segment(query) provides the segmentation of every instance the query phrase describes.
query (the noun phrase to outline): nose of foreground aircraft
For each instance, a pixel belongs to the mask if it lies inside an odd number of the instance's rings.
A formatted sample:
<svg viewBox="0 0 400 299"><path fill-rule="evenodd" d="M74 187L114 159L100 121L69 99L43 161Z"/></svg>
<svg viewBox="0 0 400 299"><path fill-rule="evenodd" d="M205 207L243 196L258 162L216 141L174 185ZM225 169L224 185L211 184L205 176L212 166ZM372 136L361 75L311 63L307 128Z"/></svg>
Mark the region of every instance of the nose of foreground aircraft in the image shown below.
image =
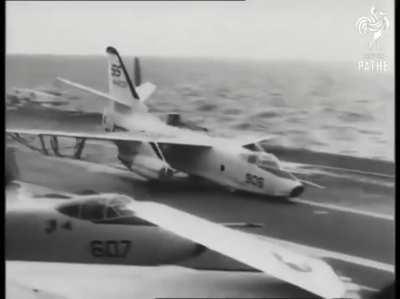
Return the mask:
<svg viewBox="0 0 400 299"><path fill-rule="evenodd" d="M290 193L289 197L291 197L291 198L300 196L304 191L304 185L300 183L300 184L294 187Z"/></svg>

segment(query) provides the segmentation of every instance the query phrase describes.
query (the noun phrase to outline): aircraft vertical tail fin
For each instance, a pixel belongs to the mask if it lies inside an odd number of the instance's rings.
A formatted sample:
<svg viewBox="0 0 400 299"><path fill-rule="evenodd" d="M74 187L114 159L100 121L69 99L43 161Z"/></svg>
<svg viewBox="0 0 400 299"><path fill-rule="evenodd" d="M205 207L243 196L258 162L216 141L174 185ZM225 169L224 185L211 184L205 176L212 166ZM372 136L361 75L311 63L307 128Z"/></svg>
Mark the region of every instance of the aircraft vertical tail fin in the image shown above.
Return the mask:
<svg viewBox="0 0 400 299"><path fill-rule="evenodd" d="M113 112L121 113L140 112L147 112L148 110L144 102L155 91L155 85L148 82L141 84L136 89L117 50L113 47L107 47L106 52L108 56L108 86L109 92L105 93L83 85L61 78L57 78L57 82L62 82L67 85L95 95L110 101L110 109L107 109L106 114L113 119ZM136 82L141 83L141 76L139 62L137 58L135 61L135 74L134 78Z"/></svg>
<svg viewBox="0 0 400 299"><path fill-rule="evenodd" d="M141 73L141 69L139 60L136 56L134 59L134 73L133 71L134 78L134 82L135 86L140 86L142 84Z"/></svg>
<svg viewBox="0 0 400 299"><path fill-rule="evenodd" d="M127 71L122 59L117 50L113 47L109 46L106 50L108 57L108 69L109 89L109 93L112 97L126 101L131 101L129 111L147 111L147 107L143 103L141 100L140 95L132 81ZM126 111L127 107L118 103L119 102L113 102L113 110L118 112L122 112Z"/></svg>
<svg viewBox="0 0 400 299"><path fill-rule="evenodd" d="M149 82L142 83L142 75L139 58L135 56L134 60L133 69L133 77L134 83L136 87L136 90L141 102L145 102L152 95L156 89L155 85Z"/></svg>
<svg viewBox="0 0 400 299"><path fill-rule="evenodd" d="M128 74L124 64L117 50L113 47L107 47L106 51L108 55L108 66L109 88L109 93L113 96L119 98L131 98L134 100L139 100L139 96L136 91L135 87L132 82Z"/></svg>

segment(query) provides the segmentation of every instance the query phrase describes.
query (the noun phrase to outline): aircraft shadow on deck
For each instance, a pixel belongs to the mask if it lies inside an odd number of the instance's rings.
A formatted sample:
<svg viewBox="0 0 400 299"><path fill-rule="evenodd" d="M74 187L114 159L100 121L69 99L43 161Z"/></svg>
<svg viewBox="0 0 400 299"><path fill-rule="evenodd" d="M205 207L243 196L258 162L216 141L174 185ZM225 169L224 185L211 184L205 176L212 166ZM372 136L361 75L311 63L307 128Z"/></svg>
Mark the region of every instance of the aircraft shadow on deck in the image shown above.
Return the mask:
<svg viewBox="0 0 400 299"><path fill-rule="evenodd" d="M219 197L220 199L231 200L240 199L253 200L267 202L273 204L296 204L288 198L270 196L262 194L256 194L240 190L231 191L223 187L198 177L191 177L183 179L167 181L154 181L142 182L127 178L121 178L124 180L134 182L136 188L145 188L150 195L158 196L165 195L171 196L172 195L183 195L188 194L190 195L195 194L199 196L208 196Z"/></svg>

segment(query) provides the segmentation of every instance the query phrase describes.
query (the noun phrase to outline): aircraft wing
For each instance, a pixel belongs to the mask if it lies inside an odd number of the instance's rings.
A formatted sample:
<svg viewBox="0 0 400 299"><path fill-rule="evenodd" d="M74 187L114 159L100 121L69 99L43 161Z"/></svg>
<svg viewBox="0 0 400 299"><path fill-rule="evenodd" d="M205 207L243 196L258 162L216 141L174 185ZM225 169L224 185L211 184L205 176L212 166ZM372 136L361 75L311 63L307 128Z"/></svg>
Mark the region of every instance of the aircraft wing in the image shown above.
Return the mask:
<svg viewBox="0 0 400 299"><path fill-rule="evenodd" d="M67 137L84 138L97 140L120 141L128 141L151 142L166 144L195 146L201 148L211 148L212 146L211 142L207 139L198 140L184 135L178 137L174 135L151 132L143 131L115 132L86 132L82 131L78 132L69 131L53 130L31 129L6 129L6 133L52 136Z"/></svg>
<svg viewBox="0 0 400 299"><path fill-rule="evenodd" d="M19 279L6 279L6 298L11 299L23 298L28 299L45 299L43 298L52 299L67 299L65 296L42 289L38 289L28 284L22 283L17 280Z"/></svg>
<svg viewBox="0 0 400 299"><path fill-rule="evenodd" d="M329 265L321 260L305 256L294 252L256 235L234 230L162 204L151 202L134 201L128 205L137 216L175 234L203 245L210 249L232 258L263 272L325 298L332 298L343 297L346 292L344 284Z"/></svg>
<svg viewBox="0 0 400 299"><path fill-rule="evenodd" d="M245 146L252 144L258 144L269 141L275 139L280 136L274 134L269 134L271 135L263 136L247 136L249 135L243 136L239 136L235 138L240 141L244 147Z"/></svg>

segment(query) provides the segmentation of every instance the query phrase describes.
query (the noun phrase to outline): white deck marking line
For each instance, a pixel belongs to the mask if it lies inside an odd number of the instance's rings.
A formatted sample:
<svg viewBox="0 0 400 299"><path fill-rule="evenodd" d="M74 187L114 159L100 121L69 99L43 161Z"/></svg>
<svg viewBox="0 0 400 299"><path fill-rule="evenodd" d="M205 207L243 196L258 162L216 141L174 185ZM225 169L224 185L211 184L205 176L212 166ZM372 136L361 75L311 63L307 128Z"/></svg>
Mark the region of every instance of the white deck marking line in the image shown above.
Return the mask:
<svg viewBox="0 0 400 299"><path fill-rule="evenodd" d="M332 204L328 204L320 203L312 201L300 199L291 199L291 201L308 205L335 210L345 212L362 215L392 221L394 221L394 216L386 214L383 214L366 211L363 211L347 207L334 205Z"/></svg>
<svg viewBox="0 0 400 299"><path fill-rule="evenodd" d="M359 170L339 167L328 166L315 164L302 164L308 166L317 167L321 169L336 170L346 171L346 172L362 174L367 175L377 176L394 179L396 177L393 175L385 174L381 173L366 171Z"/></svg>
<svg viewBox="0 0 400 299"><path fill-rule="evenodd" d="M291 249L306 254L321 258L330 258L354 264L360 265L366 267L372 268L394 274L394 265L376 261L369 259L337 252L332 251L320 248L313 247L280 239L273 238L262 236L261 237L270 241L278 243Z"/></svg>
<svg viewBox="0 0 400 299"><path fill-rule="evenodd" d="M309 167L313 168L317 170L329 170L344 171L350 173L355 173L364 175L368 175L382 177L391 179L395 179L395 175L388 174L369 171L365 171L356 169L347 168L331 166L320 164L299 163L295 162L285 161L281 161L288 165L298 169L299 168L302 170L310 170Z"/></svg>
<svg viewBox="0 0 400 299"><path fill-rule="evenodd" d="M359 290L365 290L374 292L378 292L379 290L379 289L368 286L367 286L353 282L351 278L349 277L343 276L339 276L339 277L348 287L349 288L353 287Z"/></svg>
<svg viewBox="0 0 400 299"><path fill-rule="evenodd" d="M329 212L324 210L314 210L313 213L318 215L322 215L329 214Z"/></svg>
<svg viewBox="0 0 400 299"><path fill-rule="evenodd" d="M357 284L361 289L362 290L370 291L372 292L376 292L380 291L379 289L363 285Z"/></svg>

